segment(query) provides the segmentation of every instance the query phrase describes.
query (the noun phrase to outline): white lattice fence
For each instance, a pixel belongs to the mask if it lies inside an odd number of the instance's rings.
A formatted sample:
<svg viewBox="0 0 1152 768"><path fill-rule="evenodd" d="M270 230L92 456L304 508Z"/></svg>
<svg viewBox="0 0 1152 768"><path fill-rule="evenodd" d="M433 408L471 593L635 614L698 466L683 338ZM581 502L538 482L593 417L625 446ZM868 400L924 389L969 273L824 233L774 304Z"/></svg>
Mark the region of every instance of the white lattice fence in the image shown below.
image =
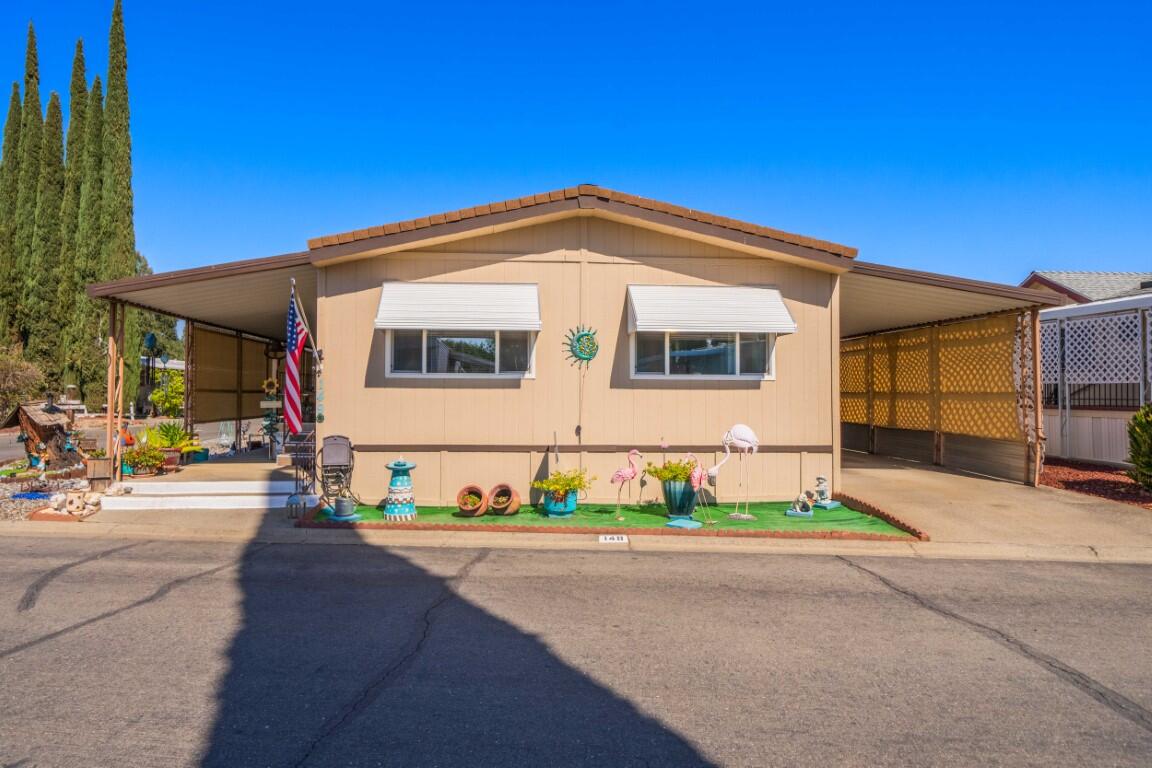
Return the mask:
<svg viewBox="0 0 1152 768"><path fill-rule="evenodd" d="M1073 384L1137 384L1141 382L1143 361L1140 314L1128 313L1069 319L1064 322L1064 352L1063 371L1067 382Z"/></svg>

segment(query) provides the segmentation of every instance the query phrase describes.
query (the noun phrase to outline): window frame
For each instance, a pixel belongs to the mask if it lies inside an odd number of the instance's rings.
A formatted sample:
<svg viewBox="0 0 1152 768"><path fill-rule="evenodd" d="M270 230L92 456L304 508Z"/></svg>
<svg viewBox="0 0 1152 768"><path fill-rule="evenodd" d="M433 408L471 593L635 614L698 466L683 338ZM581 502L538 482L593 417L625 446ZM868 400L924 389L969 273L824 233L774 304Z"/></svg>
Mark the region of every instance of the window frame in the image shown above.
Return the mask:
<svg viewBox="0 0 1152 768"><path fill-rule="evenodd" d="M386 329L385 336L386 377L397 378L455 380L530 379L536 379L536 351L538 331L509 330L508 333L527 333L529 337L529 363L527 371L500 372L501 334L505 331L489 329L471 329L458 331L461 335L472 333L495 333L495 373L427 373L427 351L428 335L430 330L444 331L446 329L423 329L405 328L403 329ZM421 371L394 371L393 366L394 334L395 330L410 331L419 331L421 335Z"/></svg>
<svg viewBox="0 0 1152 768"><path fill-rule="evenodd" d="M664 373L636 372L637 336L642 331L634 331L629 334L630 357L629 368L630 380L669 381L776 381L776 344L779 333L766 333L766 372L762 374L740 374L740 362L741 332L715 332L719 333L735 333L735 374L670 374L671 366L670 339L672 335L680 333L700 333L697 331L685 332L664 331Z"/></svg>

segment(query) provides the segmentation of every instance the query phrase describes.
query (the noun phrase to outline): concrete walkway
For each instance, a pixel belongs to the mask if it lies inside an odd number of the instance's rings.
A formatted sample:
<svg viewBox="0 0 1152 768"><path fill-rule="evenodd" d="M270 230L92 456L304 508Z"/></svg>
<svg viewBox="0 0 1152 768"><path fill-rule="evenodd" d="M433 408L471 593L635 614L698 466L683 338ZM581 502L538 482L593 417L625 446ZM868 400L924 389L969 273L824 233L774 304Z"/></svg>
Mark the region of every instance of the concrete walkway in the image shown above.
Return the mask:
<svg viewBox="0 0 1152 768"><path fill-rule="evenodd" d="M933 550L937 556L965 556L984 548L1006 553L1016 551L1029 558L1058 559L1096 558L1132 562L1152 562L1152 511L1142 508L1048 487L1030 487L1015 483L959 473L915 462L844 452L843 491L870 502L929 533L932 541L920 547Z"/></svg>
<svg viewBox="0 0 1152 768"><path fill-rule="evenodd" d="M0 523L0 535L129 538L163 540L353 544L392 546L564 550L808 554L1085 562L1152 563L1152 511L1050 488L1037 488L960 474L916 463L845 453L844 490L885 510L928 532L932 541L889 542L648 536L633 535L627 544L601 544L597 535L447 531L330 530L297 529L283 511L227 510L175 510L159 511L105 510L83 523Z"/></svg>

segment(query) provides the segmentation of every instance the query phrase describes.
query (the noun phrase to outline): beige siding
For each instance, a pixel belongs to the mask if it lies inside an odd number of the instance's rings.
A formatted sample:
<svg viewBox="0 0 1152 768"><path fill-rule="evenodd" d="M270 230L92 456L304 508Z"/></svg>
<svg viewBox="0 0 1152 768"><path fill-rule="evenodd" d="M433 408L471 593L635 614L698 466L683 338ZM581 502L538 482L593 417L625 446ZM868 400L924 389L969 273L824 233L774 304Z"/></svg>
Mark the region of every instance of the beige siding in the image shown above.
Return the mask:
<svg viewBox="0 0 1152 768"><path fill-rule="evenodd" d="M324 353L325 434L344 433L358 445L467 446L533 446L537 451L465 452L450 449L408 455L421 464L413 476L421 504L448 502L464 482L510 482L525 492L551 444L577 446L576 426L581 423L584 446L657 445L663 440L674 446L718 446L723 432L737 422L749 423L758 434L764 453L748 461L752 495L763 498L789 498L820 474L833 475L833 452L800 454L791 447L838 445L837 397L838 335L835 325L836 276L600 219L575 218L458 242L432 250L387 255L325 268L321 284L317 324ZM395 379L385 376L384 335L372 328L383 280L539 283L543 327L536 346L536 378L521 380L477 381ZM628 284L764 284L779 287L800 330L778 340L775 382L631 381L625 297ZM562 349L565 332L580 323L597 329L602 351L585 374L581 414L580 371L569 364ZM599 478L592 499L615 499L608 477L625 462L621 453L561 453L561 463L585 462ZM357 491L374 500L386 491L388 454L358 454ZM735 494L738 462L734 457L721 475L721 499ZM699 458L710 465L719 458L711 454Z"/></svg>

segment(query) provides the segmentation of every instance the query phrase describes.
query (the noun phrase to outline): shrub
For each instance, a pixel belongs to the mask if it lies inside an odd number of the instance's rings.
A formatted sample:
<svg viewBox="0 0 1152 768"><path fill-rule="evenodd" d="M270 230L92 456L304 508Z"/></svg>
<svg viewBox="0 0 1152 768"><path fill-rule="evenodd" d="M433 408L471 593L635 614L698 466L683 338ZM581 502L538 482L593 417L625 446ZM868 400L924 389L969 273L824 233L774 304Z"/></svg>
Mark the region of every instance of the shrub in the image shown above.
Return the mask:
<svg viewBox="0 0 1152 768"><path fill-rule="evenodd" d="M1129 477L1146 490L1152 491L1152 405L1144 405L1131 419L1128 426L1130 460L1133 465L1128 472Z"/></svg>
<svg viewBox="0 0 1152 768"><path fill-rule="evenodd" d="M573 491L588 491L596 477L589 476L586 469L579 468L566 471L558 471L551 474L547 479L533 482L533 487L550 494L557 499L563 499L569 493Z"/></svg>
<svg viewBox="0 0 1152 768"><path fill-rule="evenodd" d="M19 346L0 346L0 409L5 415L21 402L29 400L40 394L45 382L44 374L38 366L23 359Z"/></svg>
<svg viewBox="0 0 1152 768"><path fill-rule="evenodd" d="M149 400L164 416L173 417L179 416L183 409L185 393L185 382L183 373L179 371L165 371L160 375L160 380L149 396Z"/></svg>
<svg viewBox="0 0 1152 768"><path fill-rule="evenodd" d="M192 434L187 432L178 421L160 422L147 430L147 443L158 448L183 449L189 446L192 440Z"/></svg>
<svg viewBox="0 0 1152 768"><path fill-rule="evenodd" d="M155 471L164 463L164 455L159 448L151 445L141 445L124 452L124 462L135 471Z"/></svg>
<svg viewBox="0 0 1152 768"><path fill-rule="evenodd" d="M696 466L695 462L688 460L674 461L665 461L661 466L648 462L644 473L663 483L671 481L687 482L692 471Z"/></svg>

